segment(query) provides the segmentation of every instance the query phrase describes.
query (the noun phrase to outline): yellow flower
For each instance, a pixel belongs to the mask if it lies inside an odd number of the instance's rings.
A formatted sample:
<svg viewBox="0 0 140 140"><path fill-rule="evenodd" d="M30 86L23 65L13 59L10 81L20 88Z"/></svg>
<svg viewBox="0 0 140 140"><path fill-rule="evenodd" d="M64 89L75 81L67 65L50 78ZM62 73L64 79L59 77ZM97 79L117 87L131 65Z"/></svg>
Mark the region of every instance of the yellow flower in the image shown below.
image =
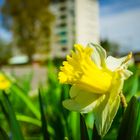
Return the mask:
<svg viewBox="0 0 140 140"><path fill-rule="evenodd" d="M60 83L64 83L73 84L83 88L86 90L93 92L97 92L100 94L107 92L110 86L112 78L112 76L111 72L107 72L107 70L98 68L93 62L91 58L91 55L93 51L92 48L88 47L84 48L80 45L75 45L75 49L77 50L77 53L72 52L72 56L71 58L68 54L67 59L68 60L63 63L64 67L61 67L61 71L59 74ZM104 80L104 81L102 80L103 78Z"/></svg>
<svg viewBox="0 0 140 140"><path fill-rule="evenodd" d="M75 46L75 52L73 51L71 52L71 56L69 55L67 56L67 60L63 62L63 66L60 67L60 71L58 75L58 78L61 84L71 84L72 86L70 90L70 99L68 99L64 101L63 102L64 107L72 111L75 111L83 113L88 113L89 111L93 111L95 118L95 124L98 132L102 137L106 134L110 127L114 117L118 109L120 102L120 98L119 94L121 93L123 86L124 80L128 78L132 73L127 68L128 63L131 58L132 54L131 53L127 56L118 59L111 56L106 57L106 52L101 46L90 43L85 48L81 45L77 44Z"/></svg>
<svg viewBox="0 0 140 140"><path fill-rule="evenodd" d="M11 84L9 80L1 73L0 74L0 90L5 90L9 88Z"/></svg>

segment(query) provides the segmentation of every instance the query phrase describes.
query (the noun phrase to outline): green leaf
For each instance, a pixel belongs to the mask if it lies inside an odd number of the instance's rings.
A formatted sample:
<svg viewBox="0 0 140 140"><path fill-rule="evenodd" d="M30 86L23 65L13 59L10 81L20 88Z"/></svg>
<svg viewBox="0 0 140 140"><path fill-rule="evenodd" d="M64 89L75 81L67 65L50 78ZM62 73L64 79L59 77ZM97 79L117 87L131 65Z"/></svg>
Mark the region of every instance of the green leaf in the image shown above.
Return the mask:
<svg viewBox="0 0 140 140"><path fill-rule="evenodd" d="M139 84L139 82L138 77L139 79L138 74L136 71L135 74L126 81L124 85L124 89L122 90L124 90L124 94L125 94L127 100L129 101L132 97L133 96L137 93Z"/></svg>
<svg viewBox="0 0 140 140"><path fill-rule="evenodd" d="M124 114L124 116L121 123L119 131L117 140L122 140L120 139L129 140L139 140L140 138L140 100L139 100L135 97L133 96L130 101L126 110Z"/></svg>
<svg viewBox="0 0 140 140"><path fill-rule="evenodd" d="M50 140L50 138L47 128L47 123L44 112L43 107L43 105L40 91L39 89L39 98L40 110L41 116L42 128L43 136L44 140Z"/></svg>
<svg viewBox="0 0 140 140"><path fill-rule="evenodd" d="M11 103L8 97L4 91L3 92L4 100L4 104L1 102L2 109L4 113L6 118L7 118L9 124L12 132L12 139L15 140L24 140L20 127L18 122L16 118L16 116ZM5 107L4 105L5 103Z"/></svg>
<svg viewBox="0 0 140 140"><path fill-rule="evenodd" d="M23 89L19 89L21 88L17 86L19 85L14 84L11 88L11 89L14 95L15 93L27 106L38 119L40 118L40 114L38 110L31 101L27 95L25 95L23 91L21 90Z"/></svg>
<svg viewBox="0 0 140 140"><path fill-rule="evenodd" d="M81 136L81 140L89 140L89 138L87 129L84 117L80 114L80 130Z"/></svg>
<svg viewBox="0 0 140 140"><path fill-rule="evenodd" d="M1 126L0 128L0 140L9 140L9 138L5 131Z"/></svg>

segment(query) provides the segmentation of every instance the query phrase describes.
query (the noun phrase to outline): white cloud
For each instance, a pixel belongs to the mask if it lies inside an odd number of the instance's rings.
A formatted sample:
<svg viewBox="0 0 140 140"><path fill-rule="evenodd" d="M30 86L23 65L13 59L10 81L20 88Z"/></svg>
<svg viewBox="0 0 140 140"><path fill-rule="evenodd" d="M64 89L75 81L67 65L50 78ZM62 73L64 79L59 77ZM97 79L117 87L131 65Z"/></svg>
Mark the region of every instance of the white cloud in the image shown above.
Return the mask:
<svg viewBox="0 0 140 140"><path fill-rule="evenodd" d="M111 40L112 41L118 42L122 47L120 49L121 52L132 51L140 51L140 9L132 9L119 13L115 14L111 14L106 16L105 15L101 16L100 20L101 32L101 38L106 38Z"/></svg>

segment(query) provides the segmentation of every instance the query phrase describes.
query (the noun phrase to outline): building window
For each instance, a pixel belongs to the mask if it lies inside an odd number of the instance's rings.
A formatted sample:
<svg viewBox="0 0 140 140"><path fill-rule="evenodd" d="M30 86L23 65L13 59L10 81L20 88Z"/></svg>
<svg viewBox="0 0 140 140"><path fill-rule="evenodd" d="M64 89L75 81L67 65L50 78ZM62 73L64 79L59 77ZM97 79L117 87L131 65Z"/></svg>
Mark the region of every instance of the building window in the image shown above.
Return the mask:
<svg viewBox="0 0 140 140"><path fill-rule="evenodd" d="M61 40L58 42L61 44L67 44L67 40L65 39Z"/></svg>
<svg viewBox="0 0 140 140"><path fill-rule="evenodd" d="M63 47L60 49L64 52L65 52L69 49L67 47Z"/></svg>
<svg viewBox="0 0 140 140"><path fill-rule="evenodd" d="M61 27L66 27L68 25L66 23L62 23L57 26Z"/></svg>
<svg viewBox="0 0 140 140"><path fill-rule="evenodd" d="M60 19L66 19L68 17L66 15L62 15L61 14Z"/></svg>
<svg viewBox="0 0 140 140"><path fill-rule="evenodd" d="M62 35L67 35L67 32L65 31L63 31L58 34L61 35L64 36Z"/></svg>
<svg viewBox="0 0 140 140"><path fill-rule="evenodd" d="M60 0L60 2L65 2L67 0Z"/></svg>
<svg viewBox="0 0 140 140"><path fill-rule="evenodd" d="M66 9L66 7L60 7L60 11L65 11Z"/></svg>

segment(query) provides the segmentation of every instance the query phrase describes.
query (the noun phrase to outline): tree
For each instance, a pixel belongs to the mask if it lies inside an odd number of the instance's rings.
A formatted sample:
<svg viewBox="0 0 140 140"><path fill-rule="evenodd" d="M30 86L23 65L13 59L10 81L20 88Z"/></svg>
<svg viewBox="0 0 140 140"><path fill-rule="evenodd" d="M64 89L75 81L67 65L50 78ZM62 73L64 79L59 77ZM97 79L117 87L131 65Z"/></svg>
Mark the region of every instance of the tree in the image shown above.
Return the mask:
<svg viewBox="0 0 140 140"><path fill-rule="evenodd" d="M49 10L50 1L48 0L5 0L5 2L3 6L2 7L2 12L5 20L3 21L7 24L4 25L8 25L13 33L14 43L17 46L27 55L28 55L30 61L32 61L32 56L38 49L36 48L39 48L39 50L45 46L47 52L49 49L49 43L51 30L50 29L51 24L54 18L54 17L50 11Z"/></svg>
<svg viewBox="0 0 140 140"><path fill-rule="evenodd" d="M11 56L11 44L9 43L7 44L4 40L0 39L0 66L3 66L1 65L6 64Z"/></svg>
<svg viewBox="0 0 140 140"><path fill-rule="evenodd" d="M101 46L110 54L115 56L118 55L119 44L118 46L118 44L114 42L110 42L109 40L105 39L106 40L101 40Z"/></svg>

